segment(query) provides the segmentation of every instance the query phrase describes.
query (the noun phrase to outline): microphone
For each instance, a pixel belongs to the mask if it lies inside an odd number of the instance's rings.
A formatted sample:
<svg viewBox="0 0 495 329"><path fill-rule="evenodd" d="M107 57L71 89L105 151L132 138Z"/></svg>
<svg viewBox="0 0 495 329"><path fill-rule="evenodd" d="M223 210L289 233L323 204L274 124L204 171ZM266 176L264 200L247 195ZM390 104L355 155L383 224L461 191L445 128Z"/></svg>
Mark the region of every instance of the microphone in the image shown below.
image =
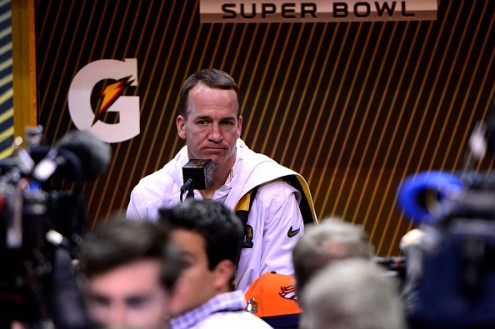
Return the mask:
<svg viewBox="0 0 495 329"><path fill-rule="evenodd" d="M57 172L62 172L64 178L73 178L81 180L92 180L100 175L105 173L111 160L111 149L110 145L99 140L89 132L76 130L69 133L62 137L38 164L34 169L33 173L33 177L39 181L44 182Z"/></svg>
<svg viewBox="0 0 495 329"><path fill-rule="evenodd" d="M192 194L192 189L205 190L213 183L214 179L214 165L211 159L191 159L184 165L182 169L183 173L183 180L184 184L181 188L181 197L184 193L189 192L188 196Z"/></svg>

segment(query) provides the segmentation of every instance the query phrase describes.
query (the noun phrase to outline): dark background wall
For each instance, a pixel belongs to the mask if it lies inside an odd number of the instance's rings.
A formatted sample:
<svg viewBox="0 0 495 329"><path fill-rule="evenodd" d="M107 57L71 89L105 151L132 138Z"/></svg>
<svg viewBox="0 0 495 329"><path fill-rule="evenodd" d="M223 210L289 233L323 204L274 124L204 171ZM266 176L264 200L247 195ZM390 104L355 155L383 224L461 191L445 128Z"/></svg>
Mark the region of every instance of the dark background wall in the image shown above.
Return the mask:
<svg viewBox="0 0 495 329"><path fill-rule="evenodd" d="M411 174L429 169L449 171L462 169L468 139L477 121L484 120L495 92L495 2L482 0L457 1L439 0L437 21L324 23L201 24L199 18L199 0L171 1L152 0L104 1L47 1L35 0L39 121L45 127L48 142L52 143L74 127L68 114L67 95L73 76L86 64L101 59L138 58L139 85L126 93L140 96L141 134L131 140L112 145L114 155L108 174L85 186L92 224L127 205L130 192L139 179L163 166L183 145L176 135L175 120L180 84L190 74L202 68L215 67L228 71L235 78L243 92L242 110L244 118L243 138L252 149L265 154L303 174L309 182L319 218L335 213L348 221L364 225L380 255L397 255L399 238L413 226L395 206L396 190L401 181ZM484 169L492 167L492 158L488 157L476 166Z"/></svg>

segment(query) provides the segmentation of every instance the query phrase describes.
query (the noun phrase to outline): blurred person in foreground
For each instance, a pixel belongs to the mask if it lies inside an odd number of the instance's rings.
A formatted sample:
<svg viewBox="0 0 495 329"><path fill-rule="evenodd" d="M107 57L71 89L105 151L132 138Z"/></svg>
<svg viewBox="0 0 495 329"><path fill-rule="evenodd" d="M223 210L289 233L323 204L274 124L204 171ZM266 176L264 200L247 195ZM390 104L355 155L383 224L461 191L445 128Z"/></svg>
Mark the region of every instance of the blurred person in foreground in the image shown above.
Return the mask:
<svg viewBox="0 0 495 329"><path fill-rule="evenodd" d="M170 324L172 329L203 328L221 329L226 328L246 329L251 328L271 328L268 324L254 315L246 311L246 301L242 290L233 291L235 270L241 251L244 231L240 221L226 206L211 200L203 200L187 199L183 202L171 208L160 209L160 222L171 228L171 237L181 250L184 267L175 289L171 310L172 317Z"/></svg>
<svg viewBox="0 0 495 329"><path fill-rule="evenodd" d="M360 226L347 222L335 217L329 217L322 220L320 224L307 227L305 235L300 238L292 252L296 282L296 290L300 296L303 289L307 283L316 273L329 264L341 260L351 258L359 258L371 261L375 254L374 247L369 241L368 235Z"/></svg>
<svg viewBox="0 0 495 329"><path fill-rule="evenodd" d="M364 259L348 259L332 263L316 274L303 289L304 298L302 302L303 311L300 329L307 329L405 329L404 312L399 294L398 282L395 277L388 276L385 269L379 265Z"/></svg>
<svg viewBox="0 0 495 329"><path fill-rule="evenodd" d="M164 226L148 221L130 221L123 218L115 218L100 225L86 239L81 249L79 268L83 289L87 294L89 312L91 317L98 326L105 328L123 328L156 329L168 328L168 320L170 315L171 297L175 282L179 276L181 268L180 252L178 248L172 243Z"/></svg>

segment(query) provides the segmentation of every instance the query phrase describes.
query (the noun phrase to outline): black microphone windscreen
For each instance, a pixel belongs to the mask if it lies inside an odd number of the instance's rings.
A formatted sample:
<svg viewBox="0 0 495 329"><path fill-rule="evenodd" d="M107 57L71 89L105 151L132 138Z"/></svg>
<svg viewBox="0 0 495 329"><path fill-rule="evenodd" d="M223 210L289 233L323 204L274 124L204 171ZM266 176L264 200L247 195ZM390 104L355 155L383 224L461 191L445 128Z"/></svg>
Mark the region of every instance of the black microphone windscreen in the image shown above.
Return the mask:
<svg viewBox="0 0 495 329"><path fill-rule="evenodd" d="M213 182L214 178L214 165L211 159L191 159L187 164L183 166L183 182L186 183L190 178L193 183L193 188L199 190L204 190L208 188Z"/></svg>
<svg viewBox="0 0 495 329"><path fill-rule="evenodd" d="M81 163L84 177L87 180L95 179L96 177L105 173L110 163L112 154L110 145L98 139L93 135L87 131L75 130L64 135L55 145L58 149L69 151L75 154Z"/></svg>

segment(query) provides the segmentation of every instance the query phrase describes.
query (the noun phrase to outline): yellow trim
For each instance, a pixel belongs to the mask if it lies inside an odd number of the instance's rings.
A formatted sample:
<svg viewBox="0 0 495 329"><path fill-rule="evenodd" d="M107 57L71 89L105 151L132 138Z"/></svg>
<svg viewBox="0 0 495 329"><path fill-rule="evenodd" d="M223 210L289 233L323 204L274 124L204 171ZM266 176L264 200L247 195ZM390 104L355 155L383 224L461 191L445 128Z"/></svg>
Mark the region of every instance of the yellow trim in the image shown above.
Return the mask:
<svg viewBox="0 0 495 329"><path fill-rule="evenodd" d="M0 87L2 87L9 83L12 83L13 79L13 75L11 74L10 74L6 76L2 79L0 79Z"/></svg>
<svg viewBox="0 0 495 329"><path fill-rule="evenodd" d="M12 64L12 59L7 59L5 60L0 63L0 70L5 70L5 69L10 67Z"/></svg>
<svg viewBox="0 0 495 329"><path fill-rule="evenodd" d="M0 114L0 123L2 123L13 116L13 110L12 108L10 109L9 110L4 112L5 113ZM12 130L11 134L13 132Z"/></svg>
<svg viewBox="0 0 495 329"><path fill-rule="evenodd" d="M0 32L0 39L5 37L6 36L10 35L12 33L11 28L7 28L9 27L2 29Z"/></svg>
<svg viewBox="0 0 495 329"><path fill-rule="evenodd" d="M307 183L303 177L299 175L290 175L281 178L283 178L294 187L302 193L302 199L299 205L305 223L319 224L314 207L314 205L310 191ZM242 197L237 204L234 210L238 215L243 211L250 211L250 203L251 195L253 190L251 190Z"/></svg>
<svg viewBox="0 0 495 329"><path fill-rule="evenodd" d="M13 128L9 128L7 129L1 133L0 134L0 142L2 142L7 139L11 136L13 132Z"/></svg>
<svg viewBox="0 0 495 329"><path fill-rule="evenodd" d="M36 87L36 64L35 43L34 0L11 0L12 18L13 58L14 92L14 137L20 136L24 137L24 130L26 126L34 126L38 124L37 116Z"/></svg>
<svg viewBox="0 0 495 329"><path fill-rule="evenodd" d="M7 148L2 152L0 152L0 159L2 159L10 157L12 155L13 149L11 148Z"/></svg>
<svg viewBox="0 0 495 329"><path fill-rule="evenodd" d="M13 91L12 89L10 89L6 90L3 94L0 94L0 103L3 103L10 99L12 97Z"/></svg>
<svg viewBox="0 0 495 329"><path fill-rule="evenodd" d="M234 212L243 211L249 211L250 207L250 200L252 191L250 191L244 195L239 201L236 206L234 210Z"/></svg>
<svg viewBox="0 0 495 329"><path fill-rule="evenodd" d="M2 55L12 50L12 42L6 44L5 45L0 47L0 55Z"/></svg>
<svg viewBox="0 0 495 329"><path fill-rule="evenodd" d="M308 210L309 214L312 218L314 224L319 224L314 207L314 205L310 190L309 191L309 186L305 179L301 176L299 175L295 175L295 176L301 187L301 191L306 200L308 204L309 209Z"/></svg>

